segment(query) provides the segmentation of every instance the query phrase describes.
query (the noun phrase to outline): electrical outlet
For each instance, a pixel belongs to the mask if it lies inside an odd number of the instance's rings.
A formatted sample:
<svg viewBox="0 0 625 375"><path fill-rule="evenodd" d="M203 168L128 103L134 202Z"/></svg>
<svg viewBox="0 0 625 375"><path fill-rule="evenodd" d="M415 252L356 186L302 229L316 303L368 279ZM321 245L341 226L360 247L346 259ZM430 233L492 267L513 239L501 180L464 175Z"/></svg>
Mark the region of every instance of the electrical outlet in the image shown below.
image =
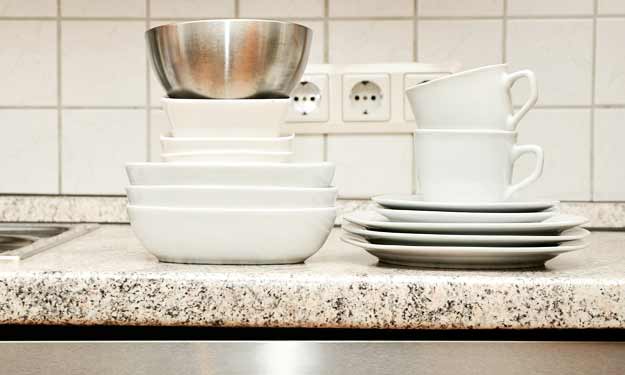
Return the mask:
<svg viewBox="0 0 625 375"><path fill-rule="evenodd" d="M329 115L329 78L327 74L311 74L304 75L291 94L291 104L288 111L286 121L289 122L327 122Z"/></svg>
<svg viewBox="0 0 625 375"><path fill-rule="evenodd" d="M405 75L404 80L404 91L411 87L416 85L443 76L440 74L417 74L411 73ZM407 121L414 121L415 119L414 115L411 108L410 104L406 96L404 94L404 119Z"/></svg>
<svg viewBox="0 0 625 375"><path fill-rule="evenodd" d="M390 78L388 74L345 74L343 77L343 99L342 103L343 113L343 121L349 122L388 121L390 118Z"/></svg>

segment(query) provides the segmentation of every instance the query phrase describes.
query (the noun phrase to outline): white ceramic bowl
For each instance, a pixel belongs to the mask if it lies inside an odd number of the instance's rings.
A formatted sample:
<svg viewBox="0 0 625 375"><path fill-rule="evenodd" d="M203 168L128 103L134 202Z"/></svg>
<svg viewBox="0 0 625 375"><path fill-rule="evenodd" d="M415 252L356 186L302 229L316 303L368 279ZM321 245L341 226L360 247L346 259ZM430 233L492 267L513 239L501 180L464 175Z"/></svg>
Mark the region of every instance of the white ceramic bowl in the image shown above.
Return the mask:
<svg viewBox="0 0 625 375"><path fill-rule="evenodd" d="M313 163L275 163L271 164L253 163L246 164L228 163L150 163L142 162L140 163L127 163L126 169L131 185L215 185L230 186L234 185L247 186L315 187L327 187L331 186L335 168L334 164L329 162Z"/></svg>
<svg viewBox="0 0 625 375"><path fill-rule="evenodd" d="M228 186L130 186L126 188L129 204L137 206L149 206L183 208L312 208L334 207L337 194L337 187L321 188L256 187Z"/></svg>
<svg viewBox="0 0 625 375"><path fill-rule="evenodd" d="M181 137L161 136L160 139L163 153L175 153L209 151L251 151L274 152L291 152L294 135L281 137L269 138L250 137L244 138L221 138L199 137Z"/></svg>
<svg viewBox="0 0 625 375"><path fill-rule="evenodd" d="M232 163L283 163L291 161L292 156L292 152L272 152L250 151L207 151L203 152L170 153L160 155L165 162L181 162L204 163L208 162L212 163L216 162L221 163L225 162Z"/></svg>
<svg viewBox="0 0 625 375"><path fill-rule="evenodd" d="M169 119L170 124L174 137L279 137L281 128L291 99L238 99L234 100L216 99L174 99L164 97L162 102Z"/></svg>
<svg viewBox="0 0 625 375"><path fill-rule="evenodd" d="M336 208L284 209L209 209L187 208L160 208L140 206L127 206L133 230L146 248L161 261L181 263L226 264L278 264L302 262L319 250L326 240L333 226L336 214Z"/></svg>

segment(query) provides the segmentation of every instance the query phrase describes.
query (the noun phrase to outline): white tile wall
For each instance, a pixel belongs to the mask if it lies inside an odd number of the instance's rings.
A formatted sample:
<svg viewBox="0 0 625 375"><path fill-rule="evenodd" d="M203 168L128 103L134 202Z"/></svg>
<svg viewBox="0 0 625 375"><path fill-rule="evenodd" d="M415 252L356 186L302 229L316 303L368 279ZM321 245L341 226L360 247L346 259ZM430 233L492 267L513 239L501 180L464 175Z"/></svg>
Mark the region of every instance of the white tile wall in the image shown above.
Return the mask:
<svg viewBox="0 0 625 375"><path fill-rule="evenodd" d="M4 133L0 138L0 158L2 162L2 178L0 178L0 193L59 194L58 175L58 139L57 110L20 110L2 109L0 113L0 123Z"/></svg>
<svg viewBox="0 0 625 375"><path fill-rule="evenodd" d="M391 134L379 135L332 135L327 135L327 160L336 163L335 185L339 188L339 196L345 198L363 198L386 193L408 193L412 192L413 168L412 135L395 135Z"/></svg>
<svg viewBox="0 0 625 375"><path fill-rule="evenodd" d="M56 26L55 21L29 21L5 20L0 22L0 36L2 40L2 46L0 50L0 70L2 74L0 94L0 105L7 106L19 106L26 105L31 106L56 105L57 99L57 64L56 55L57 51Z"/></svg>
<svg viewBox="0 0 625 375"><path fill-rule="evenodd" d="M145 123L145 110L124 109L120 110L63 110L62 153L62 178L61 193L66 194L124 194L124 188L128 183L124 168L125 162L140 161L147 161L147 133Z"/></svg>
<svg viewBox="0 0 625 375"><path fill-rule="evenodd" d="M597 22L596 70L596 83L595 87L596 103L601 104L625 104L625 18L617 18L613 19L602 19Z"/></svg>
<svg viewBox="0 0 625 375"><path fill-rule="evenodd" d="M0 116L3 126L0 155L10 154L16 162L6 169L13 178L0 182L0 193L121 194L126 179L120 166L128 159L160 159L159 135L168 128L164 112L152 108L147 115L145 106L159 107L163 92L157 80L148 75L143 32L148 27L167 22L203 18L244 17L274 17L304 23L314 30L310 61L317 63L349 63L459 60L467 67L508 61L512 69L529 68L536 72L540 87L540 105L521 124L521 140L544 145L547 161L544 177L525 193L572 200L625 200L625 189L620 141L623 137L625 102L625 1L617 0L417 0L288 0L114 0L106 2L93 0L0 0L0 69L4 72L0 94ZM412 189L411 144L407 135L299 135L295 143L296 160L308 161L329 159L338 161L337 183L343 192L351 196ZM513 90L517 104L525 98L523 83ZM23 154L35 141L42 146L32 153ZM28 172L37 164L46 165L35 174ZM520 174L530 161L522 160L518 169ZM384 178L378 178L370 171L384 171Z"/></svg>
<svg viewBox="0 0 625 375"><path fill-rule="evenodd" d="M463 67L470 68L502 62L502 56L503 20L425 20L418 23L418 60L424 62L457 61L462 63Z"/></svg>
<svg viewBox="0 0 625 375"><path fill-rule="evenodd" d="M625 200L625 147L623 146L625 138L625 109L597 109L595 112L594 155L594 192L593 199L601 201L606 201Z"/></svg>
<svg viewBox="0 0 625 375"><path fill-rule="evenodd" d="M542 177L518 195L525 197L581 201L590 200L591 196L591 129L590 124L591 118L590 109L534 109L519 124L519 144L536 144L543 148L544 154L544 168ZM531 173L535 164L532 156L521 156L514 171L515 183Z"/></svg>

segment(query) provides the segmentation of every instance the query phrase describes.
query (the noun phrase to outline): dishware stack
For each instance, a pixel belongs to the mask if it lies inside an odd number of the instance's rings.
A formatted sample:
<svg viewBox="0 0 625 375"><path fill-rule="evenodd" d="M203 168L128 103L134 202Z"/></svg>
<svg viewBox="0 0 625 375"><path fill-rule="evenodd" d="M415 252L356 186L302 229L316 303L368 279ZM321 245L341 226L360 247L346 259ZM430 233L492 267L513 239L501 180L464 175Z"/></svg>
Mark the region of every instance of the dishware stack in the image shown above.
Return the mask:
<svg viewBox="0 0 625 375"><path fill-rule="evenodd" d="M126 168L130 182L127 192L130 222L137 236L146 248L161 261L180 263L226 264L277 264L302 262L320 249L332 229L336 214L335 204L337 189L331 186L335 166L330 163L291 163L293 135L281 136L280 129L290 101L288 95L303 73L306 63L311 35L309 28L292 23L256 20L210 20L158 26L146 33L152 64L168 95L162 101L171 129L161 137L163 163L129 163Z"/></svg>
<svg viewBox="0 0 625 375"><path fill-rule="evenodd" d="M414 266L456 268L517 268L542 266L544 262L560 254L588 246L584 239L590 233L579 226L587 222L585 218L561 214L558 208L559 202L546 200L526 201L517 199L515 194L539 178L543 168L543 151L538 145L518 145L516 128L519 122L537 101L537 88L533 72L526 70L508 73L505 63L471 70L418 84L406 91L418 127L415 131L415 165L420 187L420 195L389 195L372 198L378 205L374 212L359 212L344 216L344 241L364 249L386 263ZM529 85L529 97L517 112L513 112L510 89L520 78L527 78ZM525 153L535 157L535 166L530 174L516 183L511 183L515 161Z"/></svg>

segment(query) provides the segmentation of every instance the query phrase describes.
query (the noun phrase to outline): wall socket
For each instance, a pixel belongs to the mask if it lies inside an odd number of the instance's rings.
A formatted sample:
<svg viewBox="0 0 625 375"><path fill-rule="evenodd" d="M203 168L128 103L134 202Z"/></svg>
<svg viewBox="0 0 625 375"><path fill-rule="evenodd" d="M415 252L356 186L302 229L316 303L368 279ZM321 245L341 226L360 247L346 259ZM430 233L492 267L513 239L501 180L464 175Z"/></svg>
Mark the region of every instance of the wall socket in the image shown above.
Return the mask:
<svg viewBox="0 0 625 375"><path fill-rule="evenodd" d="M425 80L429 80L458 71L460 66L454 63L442 64L402 63L383 64L309 64L300 82L292 92L291 102L283 129L284 133L315 134L352 133L411 133L415 130L414 118L404 94L406 88Z"/></svg>

